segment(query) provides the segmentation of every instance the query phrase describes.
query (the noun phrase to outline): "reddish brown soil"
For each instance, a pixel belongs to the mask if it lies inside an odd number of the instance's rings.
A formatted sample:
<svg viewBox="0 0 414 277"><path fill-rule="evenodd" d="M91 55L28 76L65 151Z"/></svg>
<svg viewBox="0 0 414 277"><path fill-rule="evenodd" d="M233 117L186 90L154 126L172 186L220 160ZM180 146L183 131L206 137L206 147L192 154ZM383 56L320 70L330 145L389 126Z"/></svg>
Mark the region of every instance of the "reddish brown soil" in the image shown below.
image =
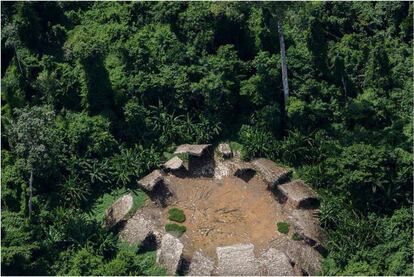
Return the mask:
<svg viewBox="0 0 414 277"><path fill-rule="evenodd" d="M208 178L180 178L171 175L167 177L170 190L175 194L175 202L163 209L161 222L164 226L168 221L168 210L173 207L177 207L183 210L187 218L183 224L187 227L187 232L180 238L184 244L184 256L191 257L194 251L201 249L205 254L215 259L216 255L216 247L230 245L238 243L254 243L257 254L266 247L271 240L276 238L280 235L276 229L276 222L283 220L282 211L272 193L268 191L265 184L257 174L247 183L238 177L225 177L221 180Z"/></svg>

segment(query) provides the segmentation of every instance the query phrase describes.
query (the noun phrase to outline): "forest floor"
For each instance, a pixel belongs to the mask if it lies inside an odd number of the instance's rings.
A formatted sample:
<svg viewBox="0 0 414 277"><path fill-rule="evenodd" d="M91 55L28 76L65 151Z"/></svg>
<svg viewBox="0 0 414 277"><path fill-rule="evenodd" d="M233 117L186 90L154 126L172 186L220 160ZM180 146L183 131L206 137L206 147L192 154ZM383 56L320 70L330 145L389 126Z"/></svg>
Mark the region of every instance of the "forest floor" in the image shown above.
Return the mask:
<svg viewBox="0 0 414 277"><path fill-rule="evenodd" d="M168 210L174 206L183 210L187 218L184 224L187 228L187 232L181 237L184 247L184 256L191 257L194 252L201 249L205 255L215 259L217 246L226 246L239 243L251 243L255 245L255 252L258 253L266 247L270 241L280 236L276 228L276 223L284 220L281 207L260 177L256 175L247 182L233 176L220 179L206 178L181 178L170 175L168 179L169 187L175 195L175 201L163 210L161 220L162 225L168 224Z"/></svg>

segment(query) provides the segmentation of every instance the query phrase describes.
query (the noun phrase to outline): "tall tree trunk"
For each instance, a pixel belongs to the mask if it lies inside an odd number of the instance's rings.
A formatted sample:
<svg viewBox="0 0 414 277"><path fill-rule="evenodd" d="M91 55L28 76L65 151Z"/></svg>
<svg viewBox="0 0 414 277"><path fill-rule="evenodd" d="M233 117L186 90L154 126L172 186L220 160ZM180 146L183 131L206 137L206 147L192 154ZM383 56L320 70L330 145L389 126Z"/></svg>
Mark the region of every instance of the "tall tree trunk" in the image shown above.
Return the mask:
<svg viewBox="0 0 414 277"><path fill-rule="evenodd" d="M345 105L347 105L347 99L348 95L346 83L344 76L344 74L342 74L341 79L344 91Z"/></svg>
<svg viewBox="0 0 414 277"><path fill-rule="evenodd" d="M281 57L282 77L283 91L284 91L283 95L282 114L282 126L283 132L284 132L286 128L286 124L287 114L286 107L288 99L289 93L288 79L287 72L286 54L284 37L283 32L281 20L277 22L280 47Z"/></svg>
<svg viewBox="0 0 414 277"><path fill-rule="evenodd" d="M282 25L280 21L278 21L278 30L280 47L281 55L282 76L283 87L284 93L284 99L286 105L288 99L289 93L288 80L287 71L286 54L284 37L283 32Z"/></svg>
<svg viewBox="0 0 414 277"><path fill-rule="evenodd" d="M15 51L16 59L17 60L19 69L21 74L24 76L20 61L19 56L18 57L16 46L13 46Z"/></svg>
<svg viewBox="0 0 414 277"><path fill-rule="evenodd" d="M28 203L29 213L29 218L31 217L32 211L32 205L33 189L33 170L32 168L30 172L29 187L29 199Z"/></svg>

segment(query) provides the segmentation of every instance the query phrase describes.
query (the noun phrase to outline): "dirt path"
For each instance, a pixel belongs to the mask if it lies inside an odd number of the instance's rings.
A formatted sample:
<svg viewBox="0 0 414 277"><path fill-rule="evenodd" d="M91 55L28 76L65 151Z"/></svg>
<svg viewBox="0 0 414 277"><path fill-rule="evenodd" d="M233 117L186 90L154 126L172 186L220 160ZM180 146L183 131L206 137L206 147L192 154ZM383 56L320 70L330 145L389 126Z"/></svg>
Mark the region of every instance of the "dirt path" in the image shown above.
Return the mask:
<svg viewBox="0 0 414 277"><path fill-rule="evenodd" d="M183 209L187 218L184 224L187 228L187 232L181 237L184 247L184 256L191 257L194 251L201 249L204 253L214 259L216 258L216 247L230 245L238 243L254 243L257 254L273 239L280 235L276 230L276 222L283 220L282 212L272 193L267 190L266 186L259 176L254 176L248 183L236 177L225 177L221 180L208 178L180 178L170 175L168 179L169 187L176 197L176 202L163 210L162 224L168 223L167 214L170 207L177 207Z"/></svg>

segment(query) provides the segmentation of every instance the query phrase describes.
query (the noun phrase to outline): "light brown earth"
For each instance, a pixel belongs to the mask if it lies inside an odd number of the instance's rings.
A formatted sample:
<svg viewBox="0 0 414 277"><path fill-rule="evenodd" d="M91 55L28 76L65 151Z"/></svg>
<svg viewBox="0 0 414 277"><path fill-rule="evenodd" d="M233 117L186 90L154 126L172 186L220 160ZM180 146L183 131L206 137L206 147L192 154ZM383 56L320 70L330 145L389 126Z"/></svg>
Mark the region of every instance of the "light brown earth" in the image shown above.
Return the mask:
<svg viewBox="0 0 414 277"><path fill-rule="evenodd" d="M261 260L273 258L270 254L269 258L263 253L271 253L270 248L284 253L288 258L295 275L309 274L314 275L320 271L323 236L323 232L316 217L318 202L311 203L305 199L306 205L291 203L297 191L280 191L272 186L288 181L289 170L281 168L270 161L259 159L250 163L240 161L238 155L231 159L222 159L209 152L202 157L190 157L179 170L161 170L162 182L158 182L154 190L149 193L150 198L131 220L123 227L123 239L132 242L142 242L141 232L147 234L148 229L152 229L151 235L145 238L143 243L149 247L160 246L165 235L164 225L171 222L168 218L168 210L174 207L182 209L187 217L183 224L188 230L179 238L183 246L183 255L184 261L180 270L181 273L195 272L190 266L203 267L202 274L220 274L220 264L224 262L216 252L219 247L240 247L253 244L256 259ZM282 274L280 266L272 264L279 260L275 258L275 262L270 262L274 267L260 265L260 274ZM290 223L288 235L278 233L276 223L281 221ZM214 268L209 263L203 264L193 256L198 253L200 257L215 264ZM303 238L299 241L290 239L295 232ZM233 262L227 261L226 267L240 267ZM144 229L144 221L152 222L150 228ZM162 247L157 251L163 251Z"/></svg>
<svg viewBox="0 0 414 277"><path fill-rule="evenodd" d="M269 242L281 235L276 228L276 222L285 220L279 203L274 199L274 195L270 192L261 177L256 174L248 183L239 178L232 176L223 177L221 180L209 178L180 178L170 174L166 178L169 188L175 196L175 201L162 210L161 222L162 226L168 223L168 210L174 206L184 210L187 219L183 224L187 227L187 231L180 239L184 245L184 257L192 257L194 252L201 249L204 254L216 260L216 247L232 245L239 243L251 243L255 245L255 253L259 253L268 246Z"/></svg>

